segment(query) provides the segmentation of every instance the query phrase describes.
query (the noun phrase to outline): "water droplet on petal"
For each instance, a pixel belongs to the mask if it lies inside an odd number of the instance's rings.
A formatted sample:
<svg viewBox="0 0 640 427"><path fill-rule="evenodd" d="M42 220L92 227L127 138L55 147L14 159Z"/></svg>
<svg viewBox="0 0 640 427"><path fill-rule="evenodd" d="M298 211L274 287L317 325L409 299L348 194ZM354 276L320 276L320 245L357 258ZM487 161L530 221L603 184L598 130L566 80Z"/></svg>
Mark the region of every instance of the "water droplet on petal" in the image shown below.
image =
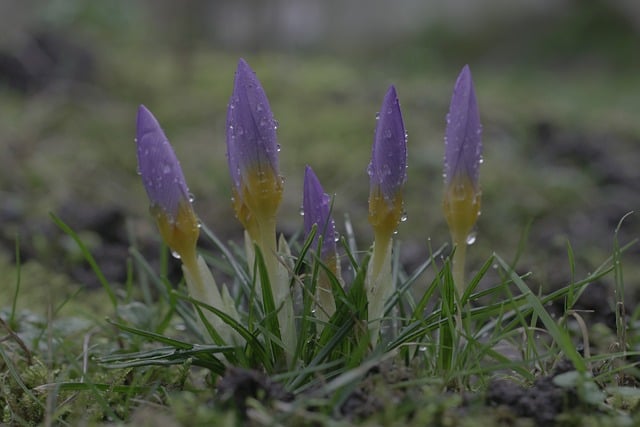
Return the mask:
<svg viewBox="0 0 640 427"><path fill-rule="evenodd" d="M305 214L304 207L301 206L299 209L299 214L300 216L304 216Z"/></svg>
<svg viewBox="0 0 640 427"><path fill-rule="evenodd" d="M401 222L406 222L408 218L407 212L405 211L404 211L401 216L400 219Z"/></svg>
<svg viewBox="0 0 640 427"><path fill-rule="evenodd" d="M475 243L476 241L476 237L477 235L475 231L473 231L467 236L466 240L466 244L469 245L471 245Z"/></svg>
<svg viewBox="0 0 640 427"><path fill-rule="evenodd" d="M171 254L175 259L180 259L181 257L179 253L175 251L174 252L172 249Z"/></svg>

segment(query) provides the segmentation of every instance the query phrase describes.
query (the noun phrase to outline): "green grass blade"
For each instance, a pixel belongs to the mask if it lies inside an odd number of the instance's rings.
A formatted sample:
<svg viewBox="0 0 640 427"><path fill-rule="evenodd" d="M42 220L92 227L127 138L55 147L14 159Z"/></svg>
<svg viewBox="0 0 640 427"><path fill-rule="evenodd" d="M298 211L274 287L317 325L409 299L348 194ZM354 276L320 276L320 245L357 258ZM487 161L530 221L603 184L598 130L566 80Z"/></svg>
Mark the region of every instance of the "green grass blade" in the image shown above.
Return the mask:
<svg viewBox="0 0 640 427"><path fill-rule="evenodd" d="M511 267L501 258L497 255L494 255L497 261L520 291L524 296L534 312L538 316L553 339L578 371L582 373L586 373L587 367L583 357L578 352L570 337L566 331L561 329L555 321L545 309L539 298L531 292L529 288Z"/></svg>
<svg viewBox="0 0 640 427"><path fill-rule="evenodd" d="M75 231L74 231L57 216L53 213L49 213L54 222L63 232L71 237L75 241L88 264L89 264L109 298L114 310L117 310L117 299L115 293L110 284L102 272L95 259L86 246Z"/></svg>

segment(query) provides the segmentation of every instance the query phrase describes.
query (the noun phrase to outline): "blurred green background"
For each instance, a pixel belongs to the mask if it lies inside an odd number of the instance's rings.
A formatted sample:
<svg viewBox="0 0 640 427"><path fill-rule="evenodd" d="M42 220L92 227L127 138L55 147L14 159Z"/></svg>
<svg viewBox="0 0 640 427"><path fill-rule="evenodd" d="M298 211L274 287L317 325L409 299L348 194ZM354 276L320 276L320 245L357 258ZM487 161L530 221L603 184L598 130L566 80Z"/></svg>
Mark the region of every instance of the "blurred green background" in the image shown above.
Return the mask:
<svg viewBox="0 0 640 427"><path fill-rule="evenodd" d="M58 231L47 214L55 212L82 235L113 282L125 281L127 249L132 238L153 257L160 245L147 210L148 202L136 170L134 137L136 107L142 102L157 116L180 159L201 219L224 239L239 240L242 233L230 206L230 181L226 167L224 122L237 59L244 56L261 79L280 127L281 168L287 184L278 227L288 236L301 228L300 207L304 164L312 165L328 193L335 194L335 215L340 232L344 232L343 213L350 213L361 250L367 250L373 236L367 224L368 165L376 114L388 85L396 84L409 137L409 179L406 192L408 221L400 226L401 259L410 269L449 239L441 208L444 120L456 76L465 63L472 68L484 129L483 204L476 243L469 251L471 273L494 251L511 260L521 251L520 271L534 271L530 283L547 287L565 284L572 276L567 254L568 241L576 254L576 276L591 271L611 253L614 229L623 215L640 207L640 3L632 0L515 1L499 0L408 0L152 1L11 0L0 2L0 251L6 297L15 277L15 239L20 236L25 287L59 286L69 294L68 283L96 286L94 276L84 267L72 242ZM632 291L640 286L637 246L625 256L626 282ZM626 220L619 237L622 243L638 236L640 225L636 213Z"/></svg>

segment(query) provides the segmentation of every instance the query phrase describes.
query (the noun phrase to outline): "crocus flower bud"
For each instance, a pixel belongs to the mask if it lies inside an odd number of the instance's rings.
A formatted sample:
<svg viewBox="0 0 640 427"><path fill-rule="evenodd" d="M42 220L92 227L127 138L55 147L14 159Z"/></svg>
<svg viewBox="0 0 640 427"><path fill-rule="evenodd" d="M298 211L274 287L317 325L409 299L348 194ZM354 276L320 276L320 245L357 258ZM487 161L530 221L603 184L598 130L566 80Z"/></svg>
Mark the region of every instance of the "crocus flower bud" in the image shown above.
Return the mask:
<svg viewBox="0 0 640 427"><path fill-rule="evenodd" d="M266 95L254 72L244 60L240 59L235 76L233 91L228 106L226 129L227 154L230 173L233 181L233 203L237 218L254 239L256 240L258 223L261 219L270 220L274 218L282 198L283 184L279 171L278 158L279 147L276 136L276 124Z"/></svg>
<svg viewBox="0 0 640 427"><path fill-rule="evenodd" d="M307 236L311 232L313 225L317 225L317 231L311 248L317 248L318 240L322 235L322 245L320 257L325 262L331 259L334 264L336 259L335 224L330 215L331 199L329 195L325 193L316 175L310 166L306 166L304 178L303 194L304 229Z"/></svg>
<svg viewBox="0 0 640 427"><path fill-rule="evenodd" d="M477 102L470 70L466 65L458 77L454 88L447 120L445 143L444 178L445 183L444 206L444 213L450 229L455 244L463 244L471 231L480 213L481 197L479 182L479 168L482 161L482 154L481 127Z"/></svg>
<svg viewBox="0 0 640 427"><path fill-rule="evenodd" d="M151 204L151 212L155 219L161 235L166 244L170 247L175 255L185 259L195 260L195 249L199 233L198 220L192 207L191 200L183 173L174 151L156 119L145 106L141 105L138 109L136 139L137 149L138 169Z"/></svg>
<svg viewBox="0 0 640 427"><path fill-rule="evenodd" d="M310 166L306 166L305 171L303 193L304 230L308 236L314 225L318 226L312 245L314 249L318 247L318 240L322 235L322 246L320 250L320 259L339 280L340 274L340 267L338 261L335 234L335 224L330 214L331 206L331 197L325 193L317 177ZM330 282L325 272L321 272L316 287L316 297L320 309L316 312L319 319L328 320L335 311L335 303Z"/></svg>
<svg viewBox="0 0 640 427"><path fill-rule="evenodd" d="M373 227L375 232L391 235L397 227L403 215L403 188L407 178L407 139L400 108L395 88L391 86L385 95L378 118L375 134L371 161L368 168L370 180L369 211L369 220Z"/></svg>

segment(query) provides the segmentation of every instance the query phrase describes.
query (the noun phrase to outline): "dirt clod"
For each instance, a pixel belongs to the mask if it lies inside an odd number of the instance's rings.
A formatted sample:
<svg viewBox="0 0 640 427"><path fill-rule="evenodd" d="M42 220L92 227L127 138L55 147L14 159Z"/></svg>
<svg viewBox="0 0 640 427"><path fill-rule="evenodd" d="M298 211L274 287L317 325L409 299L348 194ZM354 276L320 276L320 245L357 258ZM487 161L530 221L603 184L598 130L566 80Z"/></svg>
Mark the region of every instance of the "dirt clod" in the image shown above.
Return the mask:
<svg viewBox="0 0 640 427"><path fill-rule="evenodd" d="M263 373L258 371L231 367L219 381L217 387L219 399L224 403L231 405L236 408L241 417L246 417L247 407L247 398L254 398L264 402L276 400L289 401L293 399L293 395L285 390L282 385L273 381Z"/></svg>

